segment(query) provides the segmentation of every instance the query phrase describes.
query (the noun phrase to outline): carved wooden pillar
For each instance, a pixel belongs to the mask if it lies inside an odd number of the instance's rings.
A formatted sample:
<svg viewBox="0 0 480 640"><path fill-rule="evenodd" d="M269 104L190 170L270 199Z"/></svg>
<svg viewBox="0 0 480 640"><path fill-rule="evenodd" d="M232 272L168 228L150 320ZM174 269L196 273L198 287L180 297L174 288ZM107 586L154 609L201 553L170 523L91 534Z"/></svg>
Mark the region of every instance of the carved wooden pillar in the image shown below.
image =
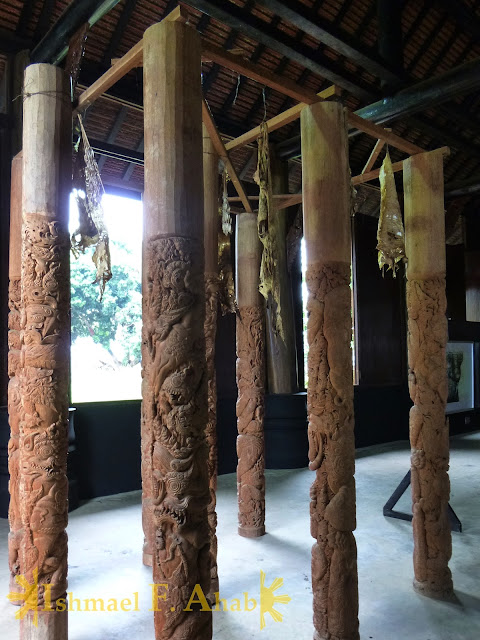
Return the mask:
<svg viewBox="0 0 480 640"><path fill-rule="evenodd" d="M10 576L10 592L23 592L22 587L16 583L15 577L21 574L20 559L20 545L23 533L19 497L19 460L20 452L19 447L21 412L20 377L21 351L21 274L22 208L22 155L20 151L12 160L11 181L10 235L9 266L9 293L8 342L9 349L8 360L8 373L9 377L8 392L8 409L10 429L10 437L8 449L9 489L10 494L9 513L9 524L10 528L8 540Z"/></svg>
<svg viewBox="0 0 480 640"><path fill-rule="evenodd" d="M21 548L21 571L32 584L38 570L38 605L43 609L50 598L52 609L56 609L56 600L66 596L67 582L67 537L68 487L67 474L70 340L70 293L68 216L71 181L71 110L68 81L62 70L48 64L35 64L26 68L24 85L23 174L22 193L23 205L21 302L23 339L20 389L22 406L22 421L20 427L20 499L23 533ZM39 612L38 628L31 610L21 622L21 639L32 640L67 640L67 612ZM45 594L45 584L52 586Z"/></svg>
<svg viewBox="0 0 480 640"><path fill-rule="evenodd" d="M217 524L216 505L217 471L218 467L217 450L216 416L217 408L216 374L215 369L215 346L217 323L219 286L218 275L218 226L219 216L218 181L219 177L218 166L219 160L205 126L203 124L203 164L204 186L204 231L205 253L205 283L206 305L205 326L206 358L208 386L208 420L206 430L206 435L209 452L208 464L210 496L208 511L210 534L211 577L210 594L213 602L215 592L219 591L217 560L217 543L216 528Z"/></svg>
<svg viewBox="0 0 480 640"><path fill-rule="evenodd" d="M277 248L276 272L279 280L281 305L280 312L284 333L283 337L277 333L274 327L272 308L275 303L271 297L266 304L266 354L268 389L269 393L276 394L286 394L298 392L295 332L292 290L287 264L287 245L286 238L288 209L279 209L272 208L270 226L275 235L274 241ZM272 183L272 190L274 194L283 194L288 193L288 164L276 158L272 148L270 152Z"/></svg>
<svg viewBox="0 0 480 640"><path fill-rule="evenodd" d="M238 397L236 409L238 430L237 445L238 464L237 469L237 483L239 510L239 522L238 533L245 537L258 537L265 534L264 419L264 382L265 374L264 305L258 289L261 255L261 245L258 235L256 214L242 213L236 217L236 292L238 307L236 330L237 358L237 377Z"/></svg>
<svg viewBox="0 0 480 640"><path fill-rule="evenodd" d="M208 452L205 435L207 419L207 385L204 330L205 308L204 283L201 60L200 37L196 31L182 23L165 21L149 28L144 36L145 215L144 220L144 339L148 357L144 371L149 387L150 414L152 419L153 505L155 536L153 575L154 583L168 585L160 588L155 619L156 640L206 640L212 637L212 612L183 611L197 583L207 595L210 583L209 529L207 509L209 501Z"/></svg>
<svg viewBox="0 0 480 640"><path fill-rule="evenodd" d="M307 257L308 317L307 335L309 345L307 402L310 469L317 471L311 491L311 532L316 541L312 549L312 575L315 640L358 640L358 597L356 547L353 531L356 527L354 470L355 464L352 355L350 345L352 333L350 281L351 273L350 181L345 110L339 103L322 102L303 109L301 117L304 233Z"/></svg>
<svg viewBox="0 0 480 640"><path fill-rule="evenodd" d="M448 474L449 454L449 432L445 412L448 391L446 355L447 330L445 280L445 265L446 261L445 240L443 165L444 148L410 157L404 164L405 221L406 249L408 260L407 273L408 346L410 395L414 404L410 412L411 474L412 481L415 589L422 594L433 597L449 597L454 590L448 564L451 554L451 534L447 514L450 487Z"/></svg>

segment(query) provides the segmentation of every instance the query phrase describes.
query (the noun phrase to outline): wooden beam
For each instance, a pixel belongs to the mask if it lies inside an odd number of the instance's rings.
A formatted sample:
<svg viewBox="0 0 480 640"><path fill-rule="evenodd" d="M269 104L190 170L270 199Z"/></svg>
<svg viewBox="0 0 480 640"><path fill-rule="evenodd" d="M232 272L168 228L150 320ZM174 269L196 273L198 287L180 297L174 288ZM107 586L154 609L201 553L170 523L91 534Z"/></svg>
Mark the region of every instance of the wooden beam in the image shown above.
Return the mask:
<svg viewBox="0 0 480 640"><path fill-rule="evenodd" d="M203 99L202 106L202 118L216 152L224 163L226 167L228 174L232 181L244 207L247 212L251 213L252 209L243 186L229 158L227 151L214 122L214 121L208 106Z"/></svg>
<svg viewBox="0 0 480 640"><path fill-rule="evenodd" d="M379 139L376 143L362 171L362 174L367 173L371 171L377 159L385 144L385 140Z"/></svg>
<svg viewBox="0 0 480 640"><path fill-rule="evenodd" d="M135 68L142 65L143 61L143 40L141 40L122 57L106 72L80 95L77 106L73 112L73 118L88 107L100 96L130 71ZM174 10L163 20L186 22L188 15L184 7L179 6Z"/></svg>
<svg viewBox="0 0 480 640"><path fill-rule="evenodd" d="M352 178L352 185L356 186L355 185L371 181L379 177L380 172L380 168L377 169L363 173ZM395 172L403 170L403 165L404 161L403 160L392 164L392 170Z"/></svg>
<svg viewBox="0 0 480 640"><path fill-rule="evenodd" d="M301 193L297 194L273 194L273 200L276 207L280 209L285 209L291 206L301 204L302 200L302 194ZM230 203L234 204L242 201L240 197L237 197L229 197L228 200ZM249 200L258 201L260 196L249 196Z"/></svg>
<svg viewBox="0 0 480 640"><path fill-rule="evenodd" d="M204 46L202 52L202 60L215 62L215 63L246 76L253 80L269 87L296 100L310 104L318 101L315 92L310 91L287 78L278 76L255 64L250 62L243 57L229 52L204 41Z"/></svg>
<svg viewBox="0 0 480 640"><path fill-rule="evenodd" d="M423 153L424 149L414 144L402 139L402 138L382 127L362 118L355 113L349 112L348 117L348 121L350 126L362 131L375 138L383 140L398 149L410 155L415 155L419 153Z"/></svg>
<svg viewBox="0 0 480 640"><path fill-rule="evenodd" d="M352 177L352 185L356 185L362 183L368 182L375 179L379 177L380 172L380 168ZM404 163L406 159L392 164L392 168L394 172L403 170ZM442 147L438 149L441 150L444 155L448 154L450 148L446 147Z"/></svg>
<svg viewBox="0 0 480 640"><path fill-rule="evenodd" d="M267 121L266 124L269 132L274 131L286 125L299 118L302 110L307 104L314 104L311 101L307 102L305 100L300 103L281 113ZM227 150L231 150L250 143L256 140L260 134L261 127L258 126L229 142L225 145ZM325 100L335 95L338 95L338 88L334 85L316 94L314 102Z"/></svg>

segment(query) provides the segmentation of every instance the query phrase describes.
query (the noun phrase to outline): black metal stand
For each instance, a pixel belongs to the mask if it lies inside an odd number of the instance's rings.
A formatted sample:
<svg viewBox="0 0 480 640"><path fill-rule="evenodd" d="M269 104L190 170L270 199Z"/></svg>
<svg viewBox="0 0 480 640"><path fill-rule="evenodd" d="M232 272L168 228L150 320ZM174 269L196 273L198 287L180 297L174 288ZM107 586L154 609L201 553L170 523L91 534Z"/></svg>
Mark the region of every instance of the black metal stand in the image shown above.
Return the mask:
<svg viewBox="0 0 480 640"><path fill-rule="evenodd" d="M399 500L411 483L411 471L409 470L386 503L383 508L383 516L390 517L408 521L412 521L413 517L412 514L404 513L393 509ZM453 531L462 532L462 524L449 503L448 505L448 516L452 532Z"/></svg>

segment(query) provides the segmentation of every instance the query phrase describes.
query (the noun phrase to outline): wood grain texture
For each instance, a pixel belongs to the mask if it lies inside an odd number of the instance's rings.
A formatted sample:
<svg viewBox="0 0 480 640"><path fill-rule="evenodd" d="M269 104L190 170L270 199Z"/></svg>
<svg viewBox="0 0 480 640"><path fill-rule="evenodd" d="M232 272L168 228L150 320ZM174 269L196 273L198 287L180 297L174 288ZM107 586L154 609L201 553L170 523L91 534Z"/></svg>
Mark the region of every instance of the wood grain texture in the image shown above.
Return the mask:
<svg viewBox="0 0 480 640"><path fill-rule="evenodd" d="M309 345L307 402L310 469L316 472L311 491L311 533L315 540L312 550L312 571L314 640L358 640L358 591L356 542L353 534L356 524L354 469L355 465L352 359L350 346L351 336L351 310L350 275L351 271L350 180L348 164L346 114L340 104L324 102L305 108L301 117L304 227L307 257L308 318L307 335Z"/></svg>

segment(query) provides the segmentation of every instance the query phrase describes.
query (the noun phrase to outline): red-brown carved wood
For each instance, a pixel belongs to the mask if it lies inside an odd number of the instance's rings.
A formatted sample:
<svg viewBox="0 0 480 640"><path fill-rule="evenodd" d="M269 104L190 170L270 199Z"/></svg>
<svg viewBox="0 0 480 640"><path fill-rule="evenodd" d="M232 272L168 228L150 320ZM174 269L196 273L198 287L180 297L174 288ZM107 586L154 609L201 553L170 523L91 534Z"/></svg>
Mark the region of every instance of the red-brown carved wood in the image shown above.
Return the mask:
<svg viewBox="0 0 480 640"><path fill-rule="evenodd" d="M312 550L312 573L314 632L314 640L358 640L358 594L355 538L353 534L356 525L354 472L355 466L352 357L350 344L352 335L350 277L351 269L350 194L346 118L341 104L324 102L303 109L301 116L304 231L307 257L308 319L307 334L309 347L307 401L310 468L315 471L315 479L311 489L311 533L315 540Z"/></svg>
<svg viewBox="0 0 480 640"><path fill-rule="evenodd" d="M20 428L20 483L19 492L23 533L21 545L21 570L29 582L33 583L38 571L38 605L42 608L47 600L46 585L50 585L48 597L54 610L59 598L65 597L67 586L67 545L68 493L67 468L70 340L70 299L68 210L71 181L71 112L68 82L62 70L51 65L37 64L26 68L24 90L23 175L22 197L23 205L21 305L23 338L20 389L22 407L22 420ZM31 611L21 622L21 637L30 639L67 640L67 612L40 613L37 628Z"/></svg>
<svg viewBox="0 0 480 640"><path fill-rule="evenodd" d="M239 518L238 533L245 537L259 537L265 533L265 470L264 417L265 372L265 332L264 305L258 289L261 254L261 244L258 236L256 214L242 213L236 218L236 292L238 307L236 329L237 361L236 365L238 396L236 408L238 434L237 441L237 483Z"/></svg>
<svg viewBox="0 0 480 640"><path fill-rule="evenodd" d="M424 595L442 598L451 596L453 591L452 577L448 564L451 554L451 534L447 514L450 488L448 475L449 461L449 429L445 414L448 391L446 351L447 335L445 276L446 263L443 185L443 159L445 149L411 157L405 162L404 176L406 247L408 260L407 272L408 349L410 394L414 404L410 412L411 478L412 485L415 589Z"/></svg>
<svg viewBox="0 0 480 640"><path fill-rule="evenodd" d="M210 498L205 431L207 420L207 385L204 326L205 317L203 219L201 56L199 33L184 24L164 21L149 28L144 35L145 196L144 201L144 328L143 337L148 356L144 369L150 403L153 519L155 530L153 554L153 582L167 586L159 588L155 624L156 640L209 640L212 636L212 613L185 609L196 585L207 595L210 587L210 562L208 508Z"/></svg>
<svg viewBox="0 0 480 640"><path fill-rule="evenodd" d="M10 429L10 438L8 448L9 488L10 496L9 511L8 515L10 528L8 540L10 579L10 593L23 591L21 586L14 579L21 574L20 559L20 543L23 535L19 496L19 444L21 416L20 374L21 358L21 239L22 215L22 156L21 152L12 160L11 183L10 240L9 263L9 293L8 342L9 351L8 356L8 373L9 377L8 392L8 410ZM22 600L14 603L21 604Z"/></svg>

